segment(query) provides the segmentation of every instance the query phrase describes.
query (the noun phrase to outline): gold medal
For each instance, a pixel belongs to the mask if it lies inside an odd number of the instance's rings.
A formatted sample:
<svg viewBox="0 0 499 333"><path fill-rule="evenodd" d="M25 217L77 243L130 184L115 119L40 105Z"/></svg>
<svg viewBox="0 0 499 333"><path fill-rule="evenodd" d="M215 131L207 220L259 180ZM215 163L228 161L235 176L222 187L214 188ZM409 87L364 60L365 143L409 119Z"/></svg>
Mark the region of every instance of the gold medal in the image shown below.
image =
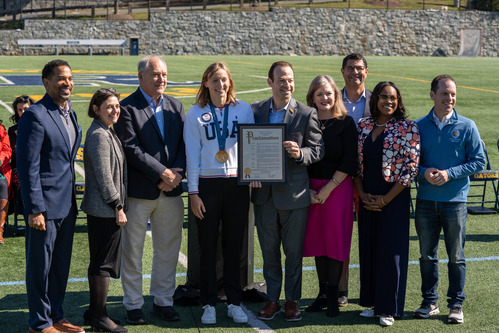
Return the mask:
<svg viewBox="0 0 499 333"><path fill-rule="evenodd" d="M228 161L229 157L228 153L224 150L221 150L217 152L215 158L216 156L216 160L220 163L224 163Z"/></svg>

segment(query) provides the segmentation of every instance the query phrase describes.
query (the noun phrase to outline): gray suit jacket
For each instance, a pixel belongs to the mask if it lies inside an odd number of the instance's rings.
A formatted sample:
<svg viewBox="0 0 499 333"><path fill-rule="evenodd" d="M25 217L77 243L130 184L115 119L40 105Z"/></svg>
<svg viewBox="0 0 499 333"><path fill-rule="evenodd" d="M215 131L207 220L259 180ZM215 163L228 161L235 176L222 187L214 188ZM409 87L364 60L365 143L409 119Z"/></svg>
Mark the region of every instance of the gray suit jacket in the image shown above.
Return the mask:
<svg viewBox="0 0 499 333"><path fill-rule="evenodd" d="M85 183L85 190L83 199L81 205L81 209L86 213L97 217L110 218L115 217L115 212L109 204L117 200L127 209L127 197L126 193L127 181L127 170L126 161L123 149L119 140L102 121L95 119L87 131L84 149Z"/></svg>
<svg viewBox="0 0 499 333"><path fill-rule="evenodd" d="M252 189L252 202L257 205L263 205L271 196L276 208L280 210L287 210L307 207L310 203L309 182L307 170L307 166L312 163L320 161L325 154L320 126L316 110L301 103L292 98L285 116L284 121L287 125L286 140L295 139L301 148L303 156L303 162L297 162L294 158L287 157L287 185L265 185L258 189ZM269 117L271 98L251 104L255 117L255 124L269 123Z"/></svg>

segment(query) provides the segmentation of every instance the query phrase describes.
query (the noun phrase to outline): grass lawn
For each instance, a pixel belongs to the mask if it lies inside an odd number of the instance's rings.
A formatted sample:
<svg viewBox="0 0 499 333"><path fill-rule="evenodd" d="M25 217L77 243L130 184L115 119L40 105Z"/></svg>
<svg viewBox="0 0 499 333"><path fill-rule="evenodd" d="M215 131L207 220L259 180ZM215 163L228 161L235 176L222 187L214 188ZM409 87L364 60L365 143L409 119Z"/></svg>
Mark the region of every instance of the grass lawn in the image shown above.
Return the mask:
<svg viewBox="0 0 499 333"><path fill-rule="evenodd" d="M416 119L427 114L432 105L429 95L430 81L438 74L451 74L458 82L458 99L456 108L459 113L474 120L489 150L492 167L499 170L499 155L496 145L499 134L496 115L499 98L499 58L368 57L369 72L366 87L371 90L379 81L390 80L399 86L411 119ZM393 330L412 332L499 332L497 285L499 278L499 217L495 215L470 216L468 220L465 254L469 260L466 290L467 298L464 306L465 324L457 326L445 325L447 313L445 298L447 286L447 266L440 264L441 283L439 289L441 314L429 320L413 320L412 313L421 303L418 258L418 240L411 219L411 231L409 260L416 263L410 265L404 318L396 321ZM318 74L329 74L342 86L343 81L340 71L342 57L216 56L164 56L168 66L168 80L174 82L200 81L204 69L211 63L218 60L224 60L231 69L239 99L251 102L271 96L265 79L271 63L277 60L288 60L294 65L296 84L295 98L303 102L310 82ZM79 122L85 133L91 122L86 113L90 96L100 87L115 87L123 97L135 91L136 85L110 84L102 83L105 75L135 76L138 57L104 56L62 56L72 67L76 85L73 91L73 107L78 114ZM0 333L26 332L28 314L24 280L24 237L9 237L0 249ZM304 319L297 323L286 323L282 315L266 323L271 330L278 332L375 332L383 330L374 319L361 318L357 315L362 309L357 303L359 295L359 269L353 266L350 270L350 305L342 309L340 317L331 319L322 314L304 314ZM0 117L7 128L11 125L8 111L3 105L10 105L16 96L26 93L40 99L44 92L39 80L42 66L56 56L34 57L0 57ZM225 305L218 304L217 325L208 327L200 324L202 309L198 307L177 307L183 320L175 323L165 323L150 315L152 297L146 296L145 310L148 322L146 326L126 326L132 332L194 332L205 331L215 332L254 331L249 325L237 325L227 318ZM82 325L82 315L88 304L88 285L85 280L88 261L88 249L85 219L79 219L74 241L73 257L65 304L66 316L71 321ZM317 292L317 280L315 271L311 269L303 271L303 297L300 303L302 309L312 302ZM110 287L109 308L110 315L124 321L124 309L121 304L122 293L120 281L113 280ZM193 104L197 86L182 86L170 84L166 92L181 99L186 110ZM36 75L27 86L5 86L3 82L13 75ZM152 241L148 238L145 245L144 274L151 274ZM358 248L356 227L354 227L351 260L350 265L358 265ZM255 270L263 267L257 238L255 243ZM246 307L256 314L263 304L246 303ZM187 254L187 230L183 231L182 253ZM444 245L441 241L438 258L446 259ZM315 265L311 258L305 258L304 267L311 268ZM144 294L148 294L150 279L144 280ZM263 281L262 273L255 273L254 281ZM181 274L187 271L180 263L176 272ZM178 277L177 284L185 284L184 275Z"/></svg>

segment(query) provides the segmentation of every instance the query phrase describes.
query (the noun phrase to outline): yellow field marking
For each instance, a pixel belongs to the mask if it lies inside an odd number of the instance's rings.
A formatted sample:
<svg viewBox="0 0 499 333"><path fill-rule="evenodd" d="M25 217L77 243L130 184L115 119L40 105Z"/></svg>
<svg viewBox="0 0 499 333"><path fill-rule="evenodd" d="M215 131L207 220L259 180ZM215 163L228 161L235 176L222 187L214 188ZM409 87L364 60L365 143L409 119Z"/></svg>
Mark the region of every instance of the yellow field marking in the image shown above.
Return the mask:
<svg viewBox="0 0 499 333"><path fill-rule="evenodd" d="M196 88L174 88L171 90L169 90L166 92L167 94L176 95L182 96L187 95L194 95L197 93L198 89Z"/></svg>
<svg viewBox="0 0 499 333"><path fill-rule="evenodd" d="M78 70L73 70L73 73L84 74L136 74L136 72L114 71L100 71ZM369 76L394 78L418 82L427 83L431 83L431 81L412 78L399 76L381 74L373 73L369 73ZM169 92L173 95L190 95L197 92L197 89L191 88L176 88L177 92ZM333 73L341 73L340 70L323 69L306 67L294 66L295 69L300 69L310 71L315 71ZM257 63L233 60L224 60L224 62L258 66L262 67L269 65L264 63ZM40 70L14 70L0 69L0 73L40 73ZM499 93L499 91L487 89L465 86L458 85L458 88L468 89L486 92ZM188 56L181 56L181 58L196 60L207 60L218 61L219 58Z"/></svg>
<svg viewBox="0 0 499 333"><path fill-rule="evenodd" d="M74 70L73 68L72 72L74 73L81 74L121 74L132 75L137 74L137 72L121 71L106 71L98 70L100 71L82 70ZM0 73L41 73L41 70L18 70L0 69Z"/></svg>
<svg viewBox="0 0 499 333"><path fill-rule="evenodd" d="M119 71L98 71L80 70L72 70L73 73L86 74L123 74L132 75L137 74L137 72Z"/></svg>
<svg viewBox="0 0 499 333"><path fill-rule="evenodd" d="M458 85L458 88L463 88L475 90L489 92L495 93L499 93L499 91L490 90L486 89L472 87L462 86Z"/></svg>
<svg viewBox="0 0 499 333"><path fill-rule="evenodd" d="M425 83L431 83L431 81L412 78L399 76L389 75L383 74L369 73L368 76L384 77L400 79ZM468 89L487 92L498 93L499 93L499 91L492 90L480 88L465 86L459 85L456 87L461 88ZM306 70L320 71L327 72L334 72L341 73L341 71L330 70L301 67L295 67L293 68L298 68Z"/></svg>
<svg viewBox="0 0 499 333"><path fill-rule="evenodd" d="M0 69L0 73L41 73L41 70L16 70Z"/></svg>
<svg viewBox="0 0 499 333"><path fill-rule="evenodd" d="M426 83L431 83L431 81L424 80L406 77L389 75L372 73L369 73L369 76L384 77L401 79L406 80L419 82ZM334 73L341 73L341 71L339 70L323 69L306 67L292 66L296 69L301 69L309 71L314 71ZM461 88L468 89L486 92L499 93L498 91L486 89L459 85L456 87ZM251 65L264 66L268 66L267 64L246 62L241 61L229 60L224 60L225 62L230 63L234 63ZM201 58L193 56L183 56L183 58L190 59L200 60L205 59L215 59L213 58Z"/></svg>
<svg viewBox="0 0 499 333"><path fill-rule="evenodd" d="M79 94L74 94L75 96L84 97L90 98L94 95L91 93L77 93Z"/></svg>
<svg viewBox="0 0 499 333"><path fill-rule="evenodd" d="M34 98L32 99L36 102L42 99L44 95L28 95L32 98Z"/></svg>
<svg viewBox="0 0 499 333"><path fill-rule="evenodd" d="M425 80L416 79L412 78L397 76L386 75L380 74L368 74L371 76L381 76L385 77L401 79L406 80L421 82L426 83L431 83L431 81ZM473 90L482 91L486 92L499 93L499 91L492 90L480 88L472 87L467 86L457 85L458 88L470 89Z"/></svg>

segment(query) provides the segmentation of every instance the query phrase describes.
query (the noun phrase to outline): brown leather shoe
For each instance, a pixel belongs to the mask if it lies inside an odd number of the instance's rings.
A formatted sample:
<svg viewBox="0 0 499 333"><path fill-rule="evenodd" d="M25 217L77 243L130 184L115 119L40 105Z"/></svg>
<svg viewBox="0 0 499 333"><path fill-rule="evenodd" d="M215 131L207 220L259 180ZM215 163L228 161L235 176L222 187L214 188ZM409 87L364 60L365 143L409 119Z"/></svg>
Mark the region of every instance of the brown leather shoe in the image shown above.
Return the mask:
<svg viewBox="0 0 499 333"><path fill-rule="evenodd" d="M71 324L70 322L63 318L58 323L54 323L53 326L54 328L63 333L85 333L85 330L81 327Z"/></svg>
<svg viewBox="0 0 499 333"><path fill-rule="evenodd" d="M29 333L61 333L61 332L52 326L51 326L39 331L32 329L34 328L29 327Z"/></svg>
<svg viewBox="0 0 499 333"><path fill-rule="evenodd" d="M275 315L281 313L282 311L281 307L279 303L280 302L270 302L270 301L266 303L266 305L259 312L257 318L263 320L269 320L273 319Z"/></svg>
<svg viewBox="0 0 499 333"><path fill-rule="evenodd" d="M292 301L286 300L285 303L285 320L288 321L300 321L302 318L301 312L298 309L297 303L296 301Z"/></svg>

